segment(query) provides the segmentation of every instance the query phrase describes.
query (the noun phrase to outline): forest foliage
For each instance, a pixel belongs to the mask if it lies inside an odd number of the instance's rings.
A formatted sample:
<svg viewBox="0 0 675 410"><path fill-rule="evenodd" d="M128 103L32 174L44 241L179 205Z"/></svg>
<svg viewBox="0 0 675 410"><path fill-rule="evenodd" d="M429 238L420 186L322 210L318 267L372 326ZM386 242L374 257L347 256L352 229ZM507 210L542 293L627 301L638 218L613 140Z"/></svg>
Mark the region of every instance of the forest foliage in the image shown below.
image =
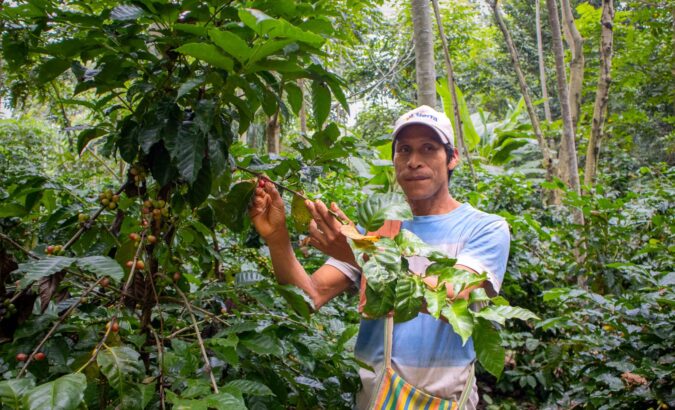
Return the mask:
<svg viewBox="0 0 675 410"><path fill-rule="evenodd" d="M245 211L259 174L283 186L295 251L309 273L320 266L326 257L306 244L306 222L293 191L339 205L351 219L372 231L388 217L405 215L393 174L389 133L395 117L415 104L415 72L409 4L368 0L324 1L66 1L33 0L5 3L0 11L2 46L0 98L6 110L0 128L0 408L350 408L360 385L353 348L358 329L357 296L349 292L313 313L312 301L299 289L275 282L267 248L252 228ZM355 248L372 256L365 269L376 279L367 312L376 316L393 309L400 320L411 318L425 300L431 314L445 317L465 339L473 333L480 360L478 374L481 405L488 408L669 408L675 406L673 374L674 196L674 138L673 13L666 1L616 3L611 86L597 181L578 194L559 179L546 180L537 140L523 103L503 37L480 1L441 2L441 14L455 68L461 115L476 179L464 162L454 173L449 188L457 199L506 218L512 233L510 257L501 294L479 312L441 298L405 272L404 255L425 254L445 279L461 286L476 280L452 269L453 262L404 234ZM593 102L598 80L601 2L573 1L575 22L584 40L586 63L576 140L581 171L592 124ZM532 93L537 97L539 80L533 2L512 0L500 4ZM556 148L562 130L552 54L545 53L553 121L541 123L547 141ZM450 99L442 58L437 58L439 107L448 108ZM268 137L281 140L280 152L268 151ZM562 193L560 205L546 200L553 190ZM550 30L545 24L542 42L551 44ZM487 302L487 295L475 293L472 301Z"/></svg>

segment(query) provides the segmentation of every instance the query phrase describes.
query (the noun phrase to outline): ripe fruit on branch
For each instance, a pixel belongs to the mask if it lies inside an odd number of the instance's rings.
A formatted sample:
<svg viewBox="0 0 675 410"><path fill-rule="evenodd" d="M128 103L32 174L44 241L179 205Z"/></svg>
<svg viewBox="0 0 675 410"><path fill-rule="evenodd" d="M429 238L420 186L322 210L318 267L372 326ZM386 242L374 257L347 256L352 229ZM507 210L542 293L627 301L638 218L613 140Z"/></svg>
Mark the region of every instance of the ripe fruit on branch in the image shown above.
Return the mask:
<svg viewBox="0 0 675 410"><path fill-rule="evenodd" d="M126 267L130 269L134 264L135 263L131 260L130 260L126 262Z"/></svg>
<svg viewBox="0 0 675 410"><path fill-rule="evenodd" d="M152 235L148 235L147 240L149 244L154 244L158 241L157 240L156 236Z"/></svg>
<svg viewBox="0 0 675 410"><path fill-rule="evenodd" d="M178 282L181 278L181 276L182 276L180 272L176 272L173 274L173 278L174 282Z"/></svg>
<svg viewBox="0 0 675 410"><path fill-rule="evenodd" d="M258 181L258 187L262 188L265 186L265 182L266 183L264 178L260 178Z"/></svg>
<svg viewBox="0 0 675 410"><path fill-rule="evenodd" d="M42 361L46 358L46 354L42 352L39 352L35 354L34 357L36 361Z"/></svg>
<svg viewBox="0 0 675 410"><path fill-rule="evenodd" d="M130 232L129 237L132 241L138 241L140 239L140 235L137 233L131 233Z"/></svg>
<svg viewBox="0 0 675 410"><path fill-rule="evenodd" d="M100 285L101 287L106 288L110 285L110 279L107 277L105 277L101 280Z"/></svg>
<svg viewBox="0 0 675 410"><path fill-rule="evenodd" d="M112 323L111 327L111 331L115 333L117 333L119 330L119 323L115 321L115 322Z"/></svg>
<svg viewBox="0 0 675 410"><path fill-rule="evenodd" d="M53 245L48 245L46 249L46 253L50 255L54 253L55 246Z"/></svg>
<svg viewBox="0 0 675 410"><path fill-rule="evenodd" d="M136 269L139 270L143 270L145 266L144 262L141 260L137 260L136 265Z"/></svg>
<svg viewBox="0 0 675 410"><path fill-rule="evenodd" d="M20 362L23 362L27 360L28 356L24 353L18 353L16 356L16 360Z"/></svg>

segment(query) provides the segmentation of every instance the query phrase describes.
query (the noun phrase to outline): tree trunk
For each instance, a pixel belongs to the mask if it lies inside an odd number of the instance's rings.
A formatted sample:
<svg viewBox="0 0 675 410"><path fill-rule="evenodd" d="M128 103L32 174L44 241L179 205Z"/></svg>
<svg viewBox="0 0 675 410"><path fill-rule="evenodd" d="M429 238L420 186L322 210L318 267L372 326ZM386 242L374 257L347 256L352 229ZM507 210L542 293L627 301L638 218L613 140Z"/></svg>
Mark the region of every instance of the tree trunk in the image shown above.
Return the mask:
<svg viewBox="0 0 675 410"><path fill-rule="evenodd" d="M584 73L583 39L575 25L570 0L561 0L562 16L564 28L566 26L565 34L566 40L571 51L572 57L570 64L570 73L569 90L570 108L573 124L575 131L578 122L580 110L582 86Z"/></svg>
<svg viewBox="0 0 675 410"><path fill-rule="evenodd" d="M557 87L562 114L563 132L561 147L565 148L569 154L566 159L566 163L561 165L565 165L568 173L563 180L571 189L580 194L580 187L573 125L572 121L566 75L560 24L558 17L556 0L546 0L548 12L549 21L552 33L553 50L555 58ZM580 214L582 222L584 214Z"/></svg>
<svg viewBox="0 0 675 410"><path fill-rule="evenodd" d="M552 120L549 101L548 100L548 94L546 80L545 64L543 50L541 27L541 23L540 6L541 0L535 0L536 26L536 32L538 55L540 79L541 91L544 102L544 112L546 121L550 123Z"/></svg>
<svg viewBox="0 0 675 410"><path fill-rule="evenodd" d="M414 33L414 43L416 63L416 78L418 89L418 105L427 105L433 108L436 106L436 84L434 60L433 37L429 7L429 0L412 0L412 6L411 10Z"/></svg>
<svg viewBox="0 0 675 410"><path fill-rule="evenodd" d="M552 180L553 168L551 157L547 143L543 136L538 118L530 97L525 78L519 63L518 53L508 30L499 10L498 0L487 0L492 9L495 20L505 39L517 77L520 90L524 100L531 123L542 153L543 159L543 166L546 171L546 180Z"/></svg>
<svg viewBox="0 0 675 410"><path fill-rule="evenodd" d="M475 184L476 181L476 175L473 166L468 148L465 143L463 135L463 124L459 110L459 104L455 85L454 72L452 62L450 58L449 48L445 36L438 4L438 0L432 0L436 21L443 47L447 70L448 86L452 97L453 105L453 115L455 120L453 124L454 131L456 136L457 144L458 149L462 152L460 147L462 147Z"/></svg>
<svg viewBox="0 0 675 410"><path fill-rule="evenodd" d="M279 133L280 135L279 112L277 108L277 112L273 116L269 118L266 124L266 128L265 132L267 144L267 152L271 154L278 154L280 151L280 146Z"/></svg>
<svg viewBox="0 0 675 410"><path fill-rule="evenodd" d="M586 159L584 179L584 184L590 187L593 183L596 174L603 128L608 100L609 87L611 82L611 67L613 48L613 31L614 9L613 0L603 0L603 7L601 21L602 28L600 50L600 74L596 93L593 116L591 135L588 145Z"/></svg>

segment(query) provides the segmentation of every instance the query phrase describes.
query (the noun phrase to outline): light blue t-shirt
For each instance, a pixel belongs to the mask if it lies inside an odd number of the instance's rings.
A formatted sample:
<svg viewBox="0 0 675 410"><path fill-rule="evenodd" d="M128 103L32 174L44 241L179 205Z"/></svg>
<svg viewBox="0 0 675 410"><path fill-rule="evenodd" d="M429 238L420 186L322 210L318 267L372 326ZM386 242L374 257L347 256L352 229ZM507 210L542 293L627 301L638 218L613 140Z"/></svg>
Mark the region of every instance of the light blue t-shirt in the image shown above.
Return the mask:
<svg viewBox="0 0 675 410"><path fill-rule="evenodd" d="M456 334L450 325L421 312L416 318L394 326L392 354L392 365L402 378L416 387L438 397L458 399L469 374L470 365L476 356L471 338L463 347L460 335ZM486 272L488 276L487 292L492 296L498 293L505 273L509 250L510 236L508 225L503 218L477 210L466 202L447 214L423 216L416 216L402 224L402 229L407 229L419 237L426 243L456 259L457 265L463 265L479 273ZM355 357L375 368L382 365L384 358L384 319L372 320L362 319L355 349ZM357 400L357 404L366 402L373 390L374 373L363 369L360 373L364 387ZM328 259L327 264L335 266L358 285L360 281L360 271L351 266L334 259ZM423 273L430 263L425 257L408 257L410 271L417 273ZM466 408L474 408L478 400L475 385Z"/></svg>

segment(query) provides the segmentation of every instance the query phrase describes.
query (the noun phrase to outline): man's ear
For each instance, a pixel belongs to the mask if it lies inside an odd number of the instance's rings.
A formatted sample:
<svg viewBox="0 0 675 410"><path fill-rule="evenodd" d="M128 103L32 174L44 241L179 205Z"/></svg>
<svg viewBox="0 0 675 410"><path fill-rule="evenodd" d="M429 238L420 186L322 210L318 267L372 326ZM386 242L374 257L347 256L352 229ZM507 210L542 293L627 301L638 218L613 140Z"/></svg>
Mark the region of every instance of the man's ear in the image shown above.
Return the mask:
<svg viewBox="0 0 675 410"><path fill-rule="evenodd" d="M451 160L449 161L448 166L448 170L453 170L458 164L460 160L459 152L457 148L453 148L453 156Z"/></svg>

